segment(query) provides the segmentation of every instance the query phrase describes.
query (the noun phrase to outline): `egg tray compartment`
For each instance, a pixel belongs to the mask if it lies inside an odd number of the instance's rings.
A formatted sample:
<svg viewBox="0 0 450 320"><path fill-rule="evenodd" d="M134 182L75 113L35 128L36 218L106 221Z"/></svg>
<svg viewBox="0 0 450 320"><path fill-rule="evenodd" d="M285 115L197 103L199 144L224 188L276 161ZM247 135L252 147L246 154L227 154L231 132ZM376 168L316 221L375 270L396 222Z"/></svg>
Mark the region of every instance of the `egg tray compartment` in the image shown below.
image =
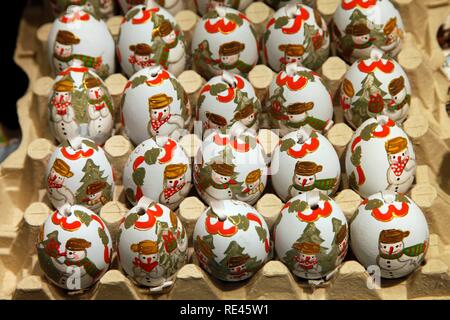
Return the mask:
<svg viewBox="0 0 450 320"><path fill-rule="evenodd" d="M46 56L47 36L52 24L41 22L52 20L43 13L49 11L40 7L28 7L21 24L15 60L27 73L30 80L30 89L17 103L23 137L20 147L0 165L0 299L437 299L450 299L450 194L450 121L445 110L448 81L439 68L443 61L443 55L434 37L440 21L444 21L449 5L448 0L396 0L406 26L405 44L398 59L410 78L413 88L413 95L409 118L403 127L414 143L418 166L415 184L409 194L425 213L430 227L430 244L423 266L408 277L396 280L381 280L381 289L368 289L370 278L366 270L349 253L344 263L329 281L316 285L298 279L278 260L269 261L251 279L238 283L225 283L214 279L199 267L192 250L192 234L195 222L205 207L194 191L181 204L177 213L186 226L190 240L190 261L177 274L173 289L158 295L150 295L146 289L136 286L119 270L115 257L110 269L94 287L83 292L69 293L49 283L40 269L35 250L35 245L40 226L51 211L49 202L45 194L44 177L48 159L56 145L47 132L47 98L52 85ZM121 173L126 160L133 147L125 137L117 134L107 141L104 148L115 170L117 182L121 181ZM100 213L115 240L121 218L127 209L123 188L118 184L113 201L106 204ZM326 135L335 148L343 164L345 149L354 131L345 124L340 108L335 107L335 124ZM340 58L331 56L319 71L334 96L348 67ZM272 192L269 182L264 195L255 206L271 228L283 204ZM358 194L348 188L348 181L344 173L339 191L334 198L349 219L362 200ZM268 87L275 73L265 66L257 65L248 76L262 102L266 99ZM257 32L261 34L273 11L263 3L255 2L244 12L255 24ZM189 70L180 75L179 79L194 105L204 81L195 71ZM198 18L194 12L186 10L175 16L189 41ZM119 74L113 74L105 82L116 104L120 101L126 78ZM270 155L279 138L270 130L261 129L258 136ZM328 21L337 5L337 0L318 0L318 9ZM180 141L191 159L200 142L192 133ZM107 21L113 36L117 37L121 17L113 17ZM267 115L262 115L263 127L267 127ZM34 42L29 40L35 34Z"/></svg>

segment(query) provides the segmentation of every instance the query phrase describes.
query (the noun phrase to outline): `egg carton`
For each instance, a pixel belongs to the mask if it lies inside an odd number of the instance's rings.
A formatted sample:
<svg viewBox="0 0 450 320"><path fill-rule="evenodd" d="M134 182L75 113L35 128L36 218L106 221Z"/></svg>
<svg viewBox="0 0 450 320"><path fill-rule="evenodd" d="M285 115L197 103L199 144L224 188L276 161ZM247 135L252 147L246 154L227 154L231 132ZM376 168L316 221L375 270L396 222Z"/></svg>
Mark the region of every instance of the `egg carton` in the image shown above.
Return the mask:
<svg viewBox="0 0 450 320"><path fill-rule="evenodd" d="M177 213L185 225L190 238L189 261L177 274L173 288L158 295L150 295L148 290L137 286L120 271L115 257L110 269L94 287L82 292L68 293L49 283L40 269L35 249L39 228L52 210L45 191L44 179L47 162L56 145L47 130L47 98L52 86L47 59L47 39L51 23L40 24L48 11L33 7L26 10L26 18L22 20L15 60L26 71L30 81L30 90L16 103L23 135L21 146L0 165L0 270L0 299L413 299L450 299L450 185L450 121L445 110L448 83L440 68L444 57L435 39L436 30L448 11L449 0L396 0L407 30L404 46L398 60L410 78L414 91L408 120L404 124L404 128L414 144L418 165L415 183L409 194L425 213L430 227L430 244L423 266L408 277L396 280L382 280L380 288L374 287L372 279L363 266L357 262L350 252L340 268L328 282L312 283L295 278L279 260L268 261L251 279L238 283L225 283L214 279L199 267L192 249L192 234L196 220L206 208L194 190L180 205ZM119 134L121 129L118 123L116 134L105 143L104 148L113 166L117 185L113 200L102 208L100 215L107 225L114 240L121 220L128 207L121 184L121 173L133 146L127 138ZM340 108L335 107L335 125L326 133L342 162L346 148L354 131L345 124ZM339 57L330 57L319 71L334 97L348 66ZM264 194L255 206L271 228L284 204L273 192L269 184ZM249 73L249 80L263 102L267 97L268 87L275 74L265 65L258 65ZM335 199L349 219L362 200L358 194L348 188L348 179L344 176ZM254 22L258 34L261 34L274 11L261 2L254 2L245 12L249 19ZM178 77L194 106L204 81L195 71L187 70ZM176 18L189 41L199 17L190 9L177 14ZM120 74L114 74L105 80L116 106L120 101L126 78ZM279 140L278 136L268 129L266 116L262 115L263 129L258 133L269 157ZM180 142L192 160L200 141L194 134L184 136ZM318 0L318 9L328 22L337 6L338 0ZM118 16L108 20L107 25L116 39L122 18ZM29 41L34 33L36 41Z"/></svg>

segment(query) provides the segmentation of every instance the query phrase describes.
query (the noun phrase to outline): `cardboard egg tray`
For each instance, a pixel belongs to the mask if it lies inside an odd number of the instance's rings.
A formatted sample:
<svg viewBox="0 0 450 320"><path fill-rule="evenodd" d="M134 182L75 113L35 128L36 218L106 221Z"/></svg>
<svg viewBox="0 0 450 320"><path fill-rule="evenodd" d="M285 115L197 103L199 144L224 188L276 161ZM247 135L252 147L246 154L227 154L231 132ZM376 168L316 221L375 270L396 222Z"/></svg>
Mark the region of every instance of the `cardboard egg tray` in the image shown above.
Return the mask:
<svg viewBox="0 0 450 320"><path fill-rule="evenodd" d="M407 29L404 46L398 60L408 74L413 86L413 95L409 118L404 125L404 129L413 141L418 165L415 184L409 194L425 213L430 227L430 246L423 266L408 277L396 280L382 280L380 288L374 288L371 278L362 265L358 263L350 251L342 266L328 282L312 283L295 278L283 264L275 259L269 262L250 279L239 283L225 283L214 279L200 268L190 247L190 261L177 274L173 288L169 291L156 295L150 295L147 289L138 287L119 270L115 258L109 271L90 289L82 292L68 293L49 283L40 270L35 248L39 228L52 210L45 193L44 177L48 159L56 145L47 128L47 98L52 85L47 58L47 40L52 20L46 7L28 7L21 24L15 60L29 74L30 88L17 104L23 138L19 148L0 165L0 299L450 299L450 121L445 110L447 98L448 80L440 70L444 58L435 38L437 29L449 12L450 2L446 0L395 0ZM116 134L107 141L104 148L115 170L118 185L113 200L103 207L100 213L115 240L120 220L128 208L121 183L121 172L133 146L121 133L118 123ZM346 147L354 131L344 123L342 112L335 107L335 124L326 135L342 160ZM192 234L195 222L206 207L192 189L191 195L182 202L177 212L187 228L192 247ZM319 71L334 95L348 67L339 57L330 57ZM269 183L264 195L255 206L271 228L283 204L273 192ZM266 99L268 88L274 74L268 67L259 64L249 73L249 79L262 102ZM335 199L349 219L361 201L360 196L348 188L348 183L345 174ZM274 11L261 2L254 2L245 12L260 36ZM194 104L205 80L192 70L180 74L179 79ZM175 15L189 42L198 18L194 11L186 10ZM127 79L119 74L113 74L105 81L117 106ZM268 129L261 129L259 136L269 156L278 141L278 136ZM331 19L339 0L318 0L318 9L327 21ZM192 133L180 141L189 156L193 157L200 141ZM121 17L112 17L107 23L113 36L117 38Z"/></svg>

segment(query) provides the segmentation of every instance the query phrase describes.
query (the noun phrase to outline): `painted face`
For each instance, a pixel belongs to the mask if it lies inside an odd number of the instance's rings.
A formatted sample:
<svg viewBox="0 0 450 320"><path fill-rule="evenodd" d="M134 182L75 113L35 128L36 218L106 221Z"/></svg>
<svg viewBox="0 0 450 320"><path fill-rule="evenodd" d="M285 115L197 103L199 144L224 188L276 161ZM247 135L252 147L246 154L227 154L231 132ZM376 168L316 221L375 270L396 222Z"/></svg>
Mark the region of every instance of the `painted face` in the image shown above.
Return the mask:
<svg viewBox="0 0 450 320"><path fill-rule="evenodd" d="M71 261L79 261L83 260L86 256L86 251L76 251L68 250L66 253L66 258Z"/></svg>
<svg viewBox="0 0 450 320"><path fill-rule="evenodd" d="M233 275L239 275L245 272L246 269L245 264L242 264L240 265L228 268L229 273Z"/></svg>
<svg viewBox="0 0 450 320"><path fill-rule="evenodd" d="M368 43L370 39L370 35L368 33L367 35L357 36L352 36L353 42L356 44L364 44Z"/></svg>
<svg viewBox="0 0 450 320"><path fill-rule="evenodd" d="M392 96L392 98L390 104L392 105L396 105L400 103L405 99L407 94L406 93L406 89L402 89L397 95Z"/></svg>
<svg viewBox="0 0 450 320"><path fill-rule="evenodd" d="M219 174L213 170L212 169L211 176L212 180L216 183L221 184L226 183L230 181L231 177L228 176L224 176Z"/></svg>
<svg viewBox="0 0 450 320"><path fill-rule="evenodd" d="M257 188L259 184L259 179L258 181L248 184L248 188L251 190L253 190L257 189Z"/></svg>
<svg viewBox="0 0 450 320"><path fill-rule="evenodd" d="M207 257L199 250L197 250L197 256L200 263L200 264L207 265L208 261Z"/></svg>
<svg viewBox="0 0 450 320"><path fill-rule="evenodd" d="M139 62L144 63L149 61L150 59L150 55L135 55L136 61Z"/></svg>
<svg viewBox="0 0 450 320"><path fill-rule="evenodd" d="M60 103L69 102L70 102L71 98L71 94L68 92L55 92L54 95L56 101Z"/></svg>
<svg viewBox="0 0 450 320"><path fill-rule="evenodd" d="M317 265L318 261L316 255L312 254L313 255L304 254L300 254L299 261L298 261L300 266L304 267L308 267L312 265Z"/></svg>
<svg viewBox="0 0 450 320"><path fill-rule="evenodd" d="M73 48L72 45L65 45L58 42L55 42L54 51L58 56L64 57L68 57L72 55Z"/></svg>
<svg viewBox="0 0 450 320"><path fill-rule="evenodd" d="M49 175L49 180L50 180L55 184L62 185L65 179L65 177L59 174L53 169L52 169Z"/></svg>
<svg viewBox="0 0 450 320"><path fill-rule="evenodd" d="M100 10L103 12L107 12L112 11L113 3L111 0L100 0Z"/></svg>
<svg viewBox="0 0 450 320"><path fill-rule="evenodd" d="M176 179L171 179L167 180L167 187L170 188L174 188L181 185L185 183L185 178L183 175L182 177L174 178Z"/></svg>
<svg viewBox="0 0 450 320"><path fill-rule="evenodd" d="M295 175L294 179L294 183L303 187L306 187L314 185L315 181L315 176L309 176Z"/></svg>
<svg viewBox="0 0 450 320"><path fill-rule="evenodd" d="M289 121L294 122L300 122L304 120L307 116L307 114L305 111L304 113L298 114L288 114L289 120Z"/></svg>
<svg viewBox="0 0 450 320"><path fill-rule="evenodd" d="M292 63L301 63L303 60L303 58L301 57L290 56L286 56L286 60L287 64Z"/></svg>
<svg viewBox="0 0 450 320"><path fill-rule="evenodd" d="M241 123L247 126L251 125L253 122L255 118L256 114L257 113L254 113L245 118L241 120Z"/></svg>
<svg viewBox="0 0 450 320"><path fill-rule="evenodd" d="M103 95L103 91L101 87L94 87L89 89L88 94L89 98L93 100L96 100L102 97Z"/></svg>
<svg viewBox="0 0 450 320"><path fill-rule="evenodd" d="M176 39L176 34L174 30L173 30L166 36L162 37L162 40L166 43L170 44L174 42Z"/></svg>
<svg viewBox="0 0 450 320"><path fill-rule="evenodd" d="M404 245L402 241L394 243L388 243L390 244L380 242L379 245L379 251L384 254L396 254L401 253L404 247Z"/></svg>
<svg viewBox="0 0 450 320"><path fill-rule="evenodd" d="M168 117L170 113L169 111L169 107L164 107L166 108L155 109L151 110L151 119L156 120L162 120Z"/></svg>
<svg viewBox="0 0 450 320"><path fill-rule="evenodd" d="M220 56L221 62L226 65L232 65L237 62L239 58L239 54L234 54L236 55L224 56Z"/></svg>
<svg viewBox="0 0 450 320"><path fill-rule="evenodd" d="M102 191L98 192L94 194L88 195L88 199L91 201L95 200L99 200L101 197Z"/></svg>
<svg viewBox="0 0 450 320"><path fill-rule="evenodd" d="M158 254L139 254L139 258L143 264L144 263L147 264L152 263L158 260Z"/></svg>
<svg viewBox="0 0 450 320"><path fill-rule="evenodd" d="M405 158L409 156L409 153L408 149L406 149L398 153L394 154L390 154L389 157L389 163L392 164L396 164L402 162Z"/></svg>

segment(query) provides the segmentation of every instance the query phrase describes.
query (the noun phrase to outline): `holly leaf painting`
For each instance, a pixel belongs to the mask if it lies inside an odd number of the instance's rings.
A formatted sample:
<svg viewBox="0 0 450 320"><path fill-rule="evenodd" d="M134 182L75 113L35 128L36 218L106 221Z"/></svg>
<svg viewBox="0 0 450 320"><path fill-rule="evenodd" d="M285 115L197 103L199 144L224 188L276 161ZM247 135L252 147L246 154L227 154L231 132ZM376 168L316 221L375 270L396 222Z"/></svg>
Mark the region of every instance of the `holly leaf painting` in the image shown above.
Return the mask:
<svg viewBox="0 0 450 320"><path fill-rule="evenodd" d="M126 196L130 202L135 203L133 202L137 202L136 201L135 197L134 192L131 188L127 188L125 192Z"/></svg>
<svg viewBox="0 0 450 320"><path fill-rule="evenodd" d="M74 214L80 221L82 223L87 226L89 226L92 220L93 220L90 215L84 212L79 210L75 210Z"/></svg>
<svg viewBox="0 0 450 320"><path fill-rule="evenodd" d="M297 75L305 78L309 80L308 81L314 82L315 81L314 74L313 76L310 72L306 71L299 71L298 70Z"/></svg>
<svg viewBox="0 0 450 320"><path fill-rule="evenodd" d="M125 16L125 18L128 22L129 21L141 11L142 10L138 8L134 8L134 9L129 10Z"/></svg>
<svg viewBox="0 0 450 320"><path fill-rule="evenodd" d="M145 176L145 172L146 173L144 168L137 168L136 171L133 172L132 177L133 180L136 185L142 186L144 181Z"/></svg>
<svg viewBox="0 0 450 320"><path fill-rule="evenodd" d="M131 213L125 218L124 225L126 229L128 229L134 225L139 218L139 214L137 213Z"/></svg>
<svg viewBox="0 0 450 320"><path fill-rule="evenodd" d="M239 26L241 26L243 23L243 21L241 17L236 14L232 13L228 13L224 16L229 20L233 21Z"/></svg>
<svg viewBox="0 0 450 320"><path fill-rule="evenodd" d="M146 82L147 81L147 77L144 75L140 75L142 76L137 77L132 80L131 81L132 86L131 84L131 86L133 89L142 84Z"/></svg>
<svg viewBox="0 0 450 320"><path fill-rule="evenodd" d="M243 230L244 231L248 230L249 225L249 221L248 218L243 215L239 214L237 215L228 217L232 222L233 224L237 226L239 230Z"/></svg>
<svg viewBox="0 0 450 320"><path fill-rule="evenodd" d="M287 139L283 140L280 147L280 151L283 152L287 151L289 149L295 145L295 141L292 139Z"/></svg>
<svg viewBox="0 0 450 320"><path fill-rule="evenodd" d="M372 200L368 200L368 202L365 207L366 210L371 210L379 208L383 205L383 201L378 199L370 199Z"/></svg>
<svg viewBox="0 0 450 320"><path fill-rule="evenodd" d="M352 172L349 176L349 184L351 188L357 191L358 189L359 191L359 186L357 182L355 172Z"/></svg>
<svg viewBox="0 0 450 320"><path fill-rule="evenodd" d="M180 83L174 78L170 78L170 81L172 85L176 90L177 94L177 99L182 101L184 97L184 90Z"/></svg>
<svg viewBox="0 0 450 320"><path fill-rule="evenodd" d="M279 29L286 25L289 22L289 18L287 16L283 16L276 19L276 20L274 25L275 29Z"/></svg>
<svg viewBox="0 0 450 320"><path fill-rule="evenodd" d="M96 143L90 140L83 140L82 143L91 148L97 151L98 151L98 147Z"/></svg>
<svg viewBox="0 0 450 320"><path fill-rule="evenodd" d="M161 151L161 149L157 148L153 148L145 152L144 157L145 162L149 165L151 165L155 164Z"/></svg>
<svg viewBox="0 0 450 320"><path fill-rule="evenodd" d="M267 232L263 227L259 226L255 226L255 229L257 233L260 240L260 241L264 242L266 240L267 236Z"/></svg>
<svg viewBox="0 0 450 320"><path fill-rule="evenodd" d="M308 203L304 201L298 200L296 200L292 202L288 209L288 212L292 213L293 212L298 213L296 212L301 212L307 209L308 207Z"/></svg>
<svg viewBox="0 0 450 320"><path fill-rule="evenodd" d="M369 141L372 137L372 133L378 124L379 123L372 123L368 125L361 131L360 137L365 141Z"/></svg>
<svg viewBox="0 0 450 320"><path fill-rule="evenodd" d="M211 85L210 92L211 95L216 96L220 93L228 89L228 85L227 85L223 83L219 83Z"/></svg>
<svg viewBox="0 0 450 320"><path fill-rule="evenodd" d="M218 18L219 16L218 12L214 10L212 10L208 11L205 15L204 13L203 20Z"/></svg>
<svg viewBox="0 0 450 320"><path fill-rule="evenodd" d="M102 228L98 228L98 234L101 240L103 245L106 246L108 245L109 241L109 239L106 233Z"/></svg>
<svg viewBox="0 0 450 320"><path fill-rule="evenodd" d="M328 201L331 199L324 193L320 192L319 195L319 199L323 201Z"/></svg>
<svg viewBox="0 0 450 320"><path fill-rule="evenodd" d="M409 199L403 194L398 193L396 196L396 199L395 200L399 202L401 202L410 203Z"/></svg>
<svg viewBox="0 0 450 320"><path fill-rule="evenodd" d="M351 156L351 161L354 166L359 166L361 162L362 151L361 146L357 146L359 147L356 147L352 155Z"/></svg>

